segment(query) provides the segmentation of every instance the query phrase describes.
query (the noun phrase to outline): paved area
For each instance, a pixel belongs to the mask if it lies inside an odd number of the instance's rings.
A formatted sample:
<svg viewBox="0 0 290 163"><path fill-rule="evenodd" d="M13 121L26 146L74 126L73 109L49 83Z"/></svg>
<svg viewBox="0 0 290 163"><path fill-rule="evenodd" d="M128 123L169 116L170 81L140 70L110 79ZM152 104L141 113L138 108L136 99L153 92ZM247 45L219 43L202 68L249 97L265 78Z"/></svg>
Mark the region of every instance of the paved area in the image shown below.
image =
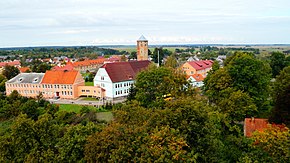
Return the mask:
<svg viewBox="0 0 290 163"><path fill-rule="evenodd" d="M93 101L81 100L84 98L79 98L74 100L62 99L48 99L49 102L53 104L73 104L84 105L101 106L106 104L106 102L109 103L110 103L110 102L114 104L119 103L125 102L126 100L126 98L111 99L107 100Z"/></svg>

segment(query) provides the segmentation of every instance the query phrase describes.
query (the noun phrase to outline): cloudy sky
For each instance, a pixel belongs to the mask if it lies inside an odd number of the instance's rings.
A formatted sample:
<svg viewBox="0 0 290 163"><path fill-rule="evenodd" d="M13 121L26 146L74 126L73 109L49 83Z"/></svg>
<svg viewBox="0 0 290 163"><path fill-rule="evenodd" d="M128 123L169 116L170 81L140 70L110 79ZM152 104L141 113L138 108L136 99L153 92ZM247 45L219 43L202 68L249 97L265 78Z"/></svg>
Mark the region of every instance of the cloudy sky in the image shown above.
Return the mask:
<svg viewBox="0 0 290 163"><path fill-rule="evenodd" d="M98 45L135 44L136 40L143 34L149 40L149 44L186 44L190 43L194 44L213 43L277 43L290 44L290 0L141 0L29 0L0 0L0 47L35 46L48 46L57 45L61 46L80 45Z"/></svg>

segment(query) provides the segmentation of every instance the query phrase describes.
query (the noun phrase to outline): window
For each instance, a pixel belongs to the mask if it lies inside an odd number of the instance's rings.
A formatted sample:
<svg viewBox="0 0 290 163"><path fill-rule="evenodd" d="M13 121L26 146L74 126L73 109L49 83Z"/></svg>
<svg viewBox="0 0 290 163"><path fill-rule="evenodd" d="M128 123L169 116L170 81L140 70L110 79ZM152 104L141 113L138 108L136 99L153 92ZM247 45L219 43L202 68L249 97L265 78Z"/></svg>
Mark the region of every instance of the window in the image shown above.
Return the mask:
<svg viewBox="0 0 290 163"><path fill-rule="evenodd" d="M90 92L90 90L86 90L86 92Z"/></svg>
<svg viewBox="0 0 290 163"><path fill-rule="evenodd" d="M80 90L83 92L85 92L85 90Z"/></svg>
<svg viewBox="0 0 290 163"><path fill-rule="evenodd" d="M104 76L101 76L101 80L104 80Z"/></svg>

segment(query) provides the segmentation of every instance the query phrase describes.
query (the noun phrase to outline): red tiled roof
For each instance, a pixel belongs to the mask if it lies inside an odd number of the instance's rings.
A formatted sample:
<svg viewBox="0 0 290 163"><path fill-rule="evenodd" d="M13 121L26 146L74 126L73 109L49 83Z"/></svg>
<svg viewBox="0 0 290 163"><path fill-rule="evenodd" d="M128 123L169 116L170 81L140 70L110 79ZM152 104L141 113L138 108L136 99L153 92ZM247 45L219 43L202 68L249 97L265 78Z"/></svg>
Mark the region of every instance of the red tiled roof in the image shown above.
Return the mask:
<svg viewBox="0 0 290 163"><path fill-rule="evenodd" d="M69 62L64 66L56 66L51 69L54 70L69 70L69 71L74 69L74 68L71 62Z"/></svg>
<svg viewBox="0 0 290 163"><path fill-rule="evenodd" d="M135 79L137 73L143 69L147 68L150 63L150 61L146 60L142 60L144 61L139 61L121 62L107 63L100 68L105 68L105 69L107 72L112 81L113 82L117 82L131 80Z"/></svg>
<svg viewBox="0 0 290 163"><path fill-rule="evenodd" d="M22 68L18 68L21 73L24 73L28 70L30 70L29 67L20 67Z"/></svg>
<svg viewBox="0 0 290 163"><path fill-rule="evenodd" d="M86 66L98 64L103 64L105 60L104 58L98 58L100 59L91 60L87 60L75 62L73 64L74 67L82 66Z"/></svg>
<svg viewBox="0 0 290 163"><path fill-rule="evenodd" d="M254 118L245 118L244 125L244 135L247 137L251 137L253 132L256 131L261 131L266 128L269 123L268 124L268 119Z"/></svg>
<svg viewBox="0 0 290 163"><path fill-rule="evenodd" d="M51 71L46 71L46 72L41 83L46 84L72 84L74 83L78 73L79 73L78 71L74 70L70 71L64 70L65 71L55 70L49 70Z"/></svg>
<svg viewBox="0 0 290 163"><path fill-rule="evenodd" d="M205 80L204 79L204 77L200 74L195 74L187 76L187 79L191 77L193 77L197 82Z"/></svg>
<svg viewBox="0 0 290 163"><path fill-rule="evenodd" d="M6 65L12 66L21 65L20 61L16 60L15 61L9 62L0 62L0 67L4 67Z"/></svg>
<svg viewBox="0 0 290 163"><path fill-rule="evenodd" d="M199 61L192 61L188 62L194 69L199 70L200 70L212 67L213 61L211 60L201 60Z"/></svg>

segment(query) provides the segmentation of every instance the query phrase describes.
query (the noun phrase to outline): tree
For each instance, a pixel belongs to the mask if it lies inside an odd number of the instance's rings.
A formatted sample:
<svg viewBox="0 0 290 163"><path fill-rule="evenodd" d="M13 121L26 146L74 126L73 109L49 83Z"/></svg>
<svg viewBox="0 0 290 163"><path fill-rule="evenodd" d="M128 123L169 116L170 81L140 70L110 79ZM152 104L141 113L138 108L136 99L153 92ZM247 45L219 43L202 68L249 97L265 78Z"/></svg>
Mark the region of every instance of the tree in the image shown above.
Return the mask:
<svg viewBox="0 0 290 163"><path fill-rule="evenodd" d="M242 120L246 116L252 116L256 114L258 109L258 114L261 114L268 110L268 104L270 75L270 67L265 63L257 59L251 54L238 52L234 56L230 57L226 66L222 68L210 72L208 76L205 78L203 90L208 97L210 102L220 107L223 113L227 112L232 114L231 118L237 120ZM238 117L233 115L239 113Z"/></svg>
<svg viewBox="0 0 290 163"><path fill-rule="evenodd" d="M285 56L286 55L280 52L273 52L270 58L271 59L270 61L270 65L272 69L272 76L275 78L286 65Z"/></svg>
<svg viewBox="0 0 290 163"><path fill-rule="evenodd" d="M277 77L275 82L274 85L273 92L274 108L272 109L272 113L270 117L270 121L273 122L280 124L283 123L290 127L290 82L290 66L288 66L283 69Z"/></svg>
<svg viewBox="0 0 290 163"><path fill-rule="evenodd" d="M162 62L162 61L164 57L163 49L161 48L155 48L152 55L153 62L158 63L158 57L159 59L159 63L161 66Z"/></svg>
<svg viewBox="0 0 290 163"><path fill-rule="evenodd" d="M177 68L178 64L177 60L175 56L176 55L171 54L173 55L171 55L168 57L167 58L165 63L165 67Z"/></svg>
<svg viewBox="0 0 290 163"><path fill-rule="evenodd" d="M128 59L137 59L137 52L136 51L132 51L129 56Z"/></svg>
<svg viewBox="0 0 290 163"><path fill-rule="evenodd" d="M41 73L45 73L46 71L51 69L51 66L46 63L40 63L42 64L38 65L36 72Z"/></svg>
<svg viewBox="0 0 290 163"><path fill-rule="evenodd" d="M234 56L227 67L229 75L230 75L233 80L232 81L233 87L238 90L243 90L241 91L247 92L254 101L256 105L259 109L263 109L267 110L266 106L267 104L267 99L269 95L269 84L271 75L271 70L270 66L266 63L255 58L252 54L245 53L241 53L237 52Z"/></svg>
<svg viewBox="0 0 290 163"><path fill-rule="evenodd" d="M4 65L4 69L2 73L5 77L9 80L14 77L20 73L19 69L13 66L6 65L5 67Z"/></svg>
<svg viewBox="0 0 290 163"><path fill-rule="evenodd" d="M258 131L253 134L253 138L256 142L252 145L256 148L259 148L265 151L271 158L273 162L289 162L290 160L290 135L290 131L288 128L281 126L273 125L269 125L265 130L260 132Z"/></svg>
<svg viewBox="0 0 290 163"><path fill-rule="evenodd" d="M7 81L6 77L4 75L0 74L0 92L4 92L6 90L5 85L6 80Z"/></svg>
<svg viewBox="0 0 290 163"><path fill-rule="evenodd" d="M187 93L187 88L189 88L189 85L186 79L184 74L180 74L172 69L164 67L158 67L160 68L152 67L144 71L142 71L138 74L136 80L135 85L136 97L135 95L136 100L140 102L142 106L148 107L162 105L164 102L164 96L169 95L176 98L181 96L186 93Z"/></svg>
<svg viewBox="0 0 290 163"><path fill-rule="evenodd" d="M126 60L127 62L127 59L124 53L121 57L121 61L125 62Z"/></svg>

